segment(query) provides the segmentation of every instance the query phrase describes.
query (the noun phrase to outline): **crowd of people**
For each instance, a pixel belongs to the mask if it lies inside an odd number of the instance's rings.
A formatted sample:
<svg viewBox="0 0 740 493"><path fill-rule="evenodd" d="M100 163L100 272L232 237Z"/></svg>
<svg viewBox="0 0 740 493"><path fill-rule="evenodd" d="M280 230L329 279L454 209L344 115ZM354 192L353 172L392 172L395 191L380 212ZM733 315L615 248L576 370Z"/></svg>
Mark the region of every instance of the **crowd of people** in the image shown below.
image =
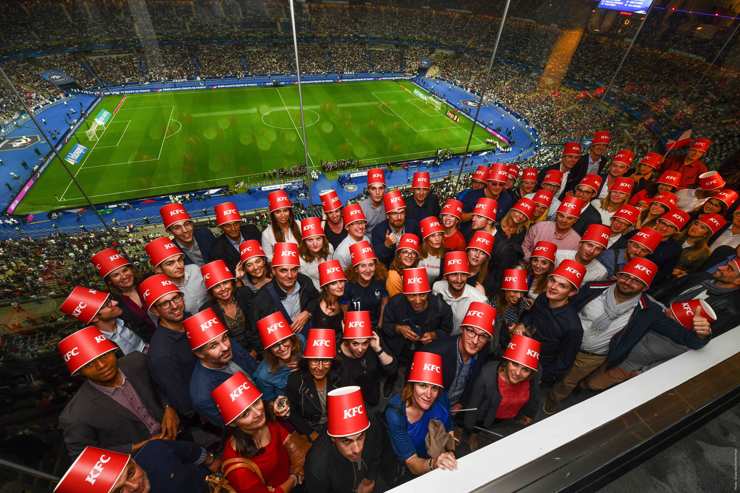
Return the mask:
<svg viewBox="0 0 740 493"><path fill-rule="evenodd" d="M84 478L94 473L112 491L205 492L208 484L226 484L236 492L273 491L338 492L383 491L434 469L455 470L458 458L490 442L489 433L504 437L565 408L576 388L598 392L621 383L687 350L698 350L740 322L740 213L737 193L718 171L709 171L704 161L712 143L703 137L691 140L681 154L635 153L629 148L616 149L609 130L594 131L586 150L577 141L562 145L558 159L542 169L497 163L476 168L464 191L452 196L451 179L432 185L428 171L416 171L407 190L387 189L384 168L368 169L363 200L344 204L333 189L321 194L321 209L308 216L296 208L285 190L270 191L265 221L247 221L232 201L214 206L216 230L195 225L186 207L172 201L160 209L162 227L155 235L135 241L144 254L126 254L134 242L88 245L71 260L77 271L92 269L97 279L70 279L60 311L79 323L78 329L59 341L58 351L70 374L83 382L58 419L71 464L55 492L83 491ZM131 413L112 412L122 406Z"/></svg>

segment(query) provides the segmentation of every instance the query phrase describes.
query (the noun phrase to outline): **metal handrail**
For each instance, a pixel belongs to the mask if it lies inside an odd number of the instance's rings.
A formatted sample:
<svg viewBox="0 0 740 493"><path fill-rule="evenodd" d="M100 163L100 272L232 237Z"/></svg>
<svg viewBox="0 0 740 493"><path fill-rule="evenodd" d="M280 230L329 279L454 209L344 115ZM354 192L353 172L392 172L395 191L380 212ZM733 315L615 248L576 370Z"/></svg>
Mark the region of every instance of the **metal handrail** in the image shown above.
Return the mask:
<svg viewBox="0 0 740 493"><path fill-rule="evenodd" d="M59 477L53 475L19 464L0 458L0 466L12 469L21 472L21 473L30 475L56 484L60 479Z"/></svg>

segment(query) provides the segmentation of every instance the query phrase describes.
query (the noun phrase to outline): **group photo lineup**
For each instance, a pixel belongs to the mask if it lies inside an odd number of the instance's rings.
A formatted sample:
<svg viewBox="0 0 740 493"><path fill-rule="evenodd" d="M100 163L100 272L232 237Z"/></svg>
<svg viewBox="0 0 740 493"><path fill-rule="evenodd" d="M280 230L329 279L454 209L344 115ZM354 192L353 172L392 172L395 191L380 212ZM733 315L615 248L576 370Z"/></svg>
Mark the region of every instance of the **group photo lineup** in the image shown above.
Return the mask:
<svg viewBox="0 0 740 493"><path fill-rule="evenodd" d="M733 0L7 0L0 3L0 393L0 493L166 493L599 492L735 492L740 486L740 33L740 2Z"/></svg>

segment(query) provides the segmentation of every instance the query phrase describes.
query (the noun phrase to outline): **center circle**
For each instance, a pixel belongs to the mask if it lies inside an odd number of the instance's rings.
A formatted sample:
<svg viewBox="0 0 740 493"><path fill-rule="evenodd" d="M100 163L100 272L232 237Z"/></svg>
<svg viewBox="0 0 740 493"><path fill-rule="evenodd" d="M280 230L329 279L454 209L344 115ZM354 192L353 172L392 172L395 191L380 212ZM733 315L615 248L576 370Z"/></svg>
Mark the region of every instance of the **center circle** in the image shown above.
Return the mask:
<svg viewBox="0 0 740 493"><path fill-rule="evenodd" d="M294 130L300 127L300 110L296 110L276 109L261 115L261 119L264 124L270 127L283 130ZM304 109L305 127L307 128L316 125L320 119L320 115L314 110L308 109Z"/></svg>

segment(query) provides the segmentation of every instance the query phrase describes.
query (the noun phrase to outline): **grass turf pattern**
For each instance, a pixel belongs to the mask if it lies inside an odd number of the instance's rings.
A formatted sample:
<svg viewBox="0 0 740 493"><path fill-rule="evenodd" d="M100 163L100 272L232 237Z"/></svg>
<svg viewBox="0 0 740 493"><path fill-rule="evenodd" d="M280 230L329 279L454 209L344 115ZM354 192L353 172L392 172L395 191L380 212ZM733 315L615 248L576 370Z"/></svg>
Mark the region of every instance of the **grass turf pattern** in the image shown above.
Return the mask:
<svg viewBox="0 0 740 493"><path fill-rule="evenodd" d="M87 119L92 120L103 108L114 114L107 125L97 129L97 139L89 140L85 133L90 121L84 122L60 153L63 158L77 141L90 149L81 163L68 166L93 202L100 204L255 181L262 172L303 163L304 155L296 86L187 91L105 97ZM409 81L375 81L303 85L303 94L306 131L309 148L309 166L318 167L321 161L356 159L362 165L377 164L432 157L439 147L462 153L467 142L471 121L463 117L458 124L446 116L449 105L432 103L430 95ZM56 158L47 168L16 210L17 215L86 205L82 196ZM482 128L476 127L470 149L476 151L492 148L485 141L492 136Z"/></svg>

